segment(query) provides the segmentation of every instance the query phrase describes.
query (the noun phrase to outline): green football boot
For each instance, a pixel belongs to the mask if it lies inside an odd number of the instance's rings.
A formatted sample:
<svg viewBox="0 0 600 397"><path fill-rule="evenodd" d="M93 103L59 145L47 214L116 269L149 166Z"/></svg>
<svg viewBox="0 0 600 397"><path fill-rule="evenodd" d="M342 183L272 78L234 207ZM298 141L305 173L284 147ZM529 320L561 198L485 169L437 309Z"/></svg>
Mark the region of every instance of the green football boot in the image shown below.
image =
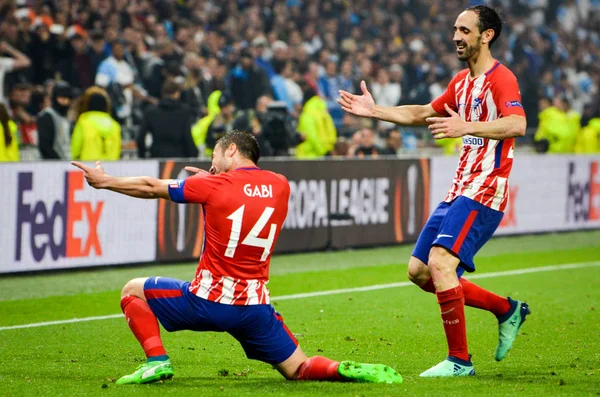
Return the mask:
<svg viewBox="0 0 600 397"><path fill-rule="evenodd" d="M403 380L401 375L391 367L381 364L367 364L350 361L341 361L337 372L346 380L355 382L374 383L402 383Z"/></svg>
<svg viewBox="0 0 600 397"><path fill-rule="evenodd" d="M116 381L116 385L135 384L142 384L155 382L161 380L173 378L174 370L171 361L167 359L164 361L151 361L140 365L134 373L122 377Z"/></svg>
<svg viewBox="0 0 600 397"><path fill-rule="evenodd" d="M531 312L527 303L513 300L509 297L508 299L511 305L511 309L507 315L499 318L499 342L495 352L495 357L496 361L501 361L506 355L511 348L516 338L521 325L525 322L527 315Z"/></svg>
<svg viewBox="0 0 600 397"><path fill-rule="evenodd" d="M446 359L435 366L420 374L420 377L447 377L470 376L475 376L475 370L473 365L469 360L468 362L450 356Z"/></svg>

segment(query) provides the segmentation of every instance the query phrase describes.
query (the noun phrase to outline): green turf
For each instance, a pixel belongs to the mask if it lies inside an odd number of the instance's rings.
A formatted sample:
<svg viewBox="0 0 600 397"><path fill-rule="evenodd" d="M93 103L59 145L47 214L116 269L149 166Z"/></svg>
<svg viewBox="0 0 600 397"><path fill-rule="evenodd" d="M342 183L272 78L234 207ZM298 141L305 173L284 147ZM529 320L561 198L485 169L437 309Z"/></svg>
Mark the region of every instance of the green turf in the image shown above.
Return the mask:
<svg viewBox="0 0 600 397"><path fill-rule="evenodd" d="M33 328L0 331L0 396L34 396L217 395L221 396L262 395L307 396L313 395L374 396L396 395L539 396L562 395L600 395L600 231L557 235L494 239L478 256L478 274L562 264L587 263L588 267L479 279L477 283L498 293L527 300L533 311L507 358L499 364L492 359L498 333L495 319L488 313L467 308L468 338L478 376L471 379L420 379L417 374L444 359L446 348L436 299L413 286L280 301L274 303L308 355L321 354L340 360L346 359L390 364L401 372L405 380L402 385L379 385L287 382L268 365L246 359L241 349L230 336L212 333L163 333L163 338L176 370L175 379L161 384L119 387L114 384L114 379L134 370L143 354L122 318ZM119 313L119 291L123 283L134 276L157 275L189 279L196 266L189 264L71 272L47 275L8 277L0 280L0 326ZM270 288L274 297L292 294L406 281L406 264L411 247L388 247L383 249L282 256L274 258Z"/></svg>

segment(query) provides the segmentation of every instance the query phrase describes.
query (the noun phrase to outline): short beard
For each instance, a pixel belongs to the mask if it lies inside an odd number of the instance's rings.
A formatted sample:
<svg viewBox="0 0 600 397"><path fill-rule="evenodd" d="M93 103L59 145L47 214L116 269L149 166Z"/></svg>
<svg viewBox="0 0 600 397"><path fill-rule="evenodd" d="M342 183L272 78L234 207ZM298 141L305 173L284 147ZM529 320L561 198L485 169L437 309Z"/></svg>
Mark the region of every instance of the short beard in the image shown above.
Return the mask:
<svg viewBox="0 0 600 397"><path fill-rule="evenodd" d="M463 61L467 61L471 59L472 57L480 52L481 48L481 35L480 35L473 46L467 46L463 55L458 56L459 60Z"/></svg>

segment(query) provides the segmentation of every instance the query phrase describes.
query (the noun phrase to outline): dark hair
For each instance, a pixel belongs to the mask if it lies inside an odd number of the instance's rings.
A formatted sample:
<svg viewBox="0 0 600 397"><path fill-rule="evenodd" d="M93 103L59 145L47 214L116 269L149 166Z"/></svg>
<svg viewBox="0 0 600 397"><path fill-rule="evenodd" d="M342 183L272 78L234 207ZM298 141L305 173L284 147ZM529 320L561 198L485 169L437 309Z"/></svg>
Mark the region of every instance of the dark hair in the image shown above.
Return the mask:
<svg viewBox="0 0 600 397"><path fill-rule="evenodd" d="M401 133L399 129L395 128L391 128L385 132L385 138L388 139L390 138L392 134L396 132L400 134L401 136Z"/></svg>
<svg viewBox="0 0 600 397"><path fill-rule="evenodd" d="M260 156L260 152L258 143L254 135L250 132L246 130L232 130L221 137L216 144L221 144L221 150L225 151L231 144L235 144L242 157L249 159L255 164L258 164Z"/></svg>
<svg viewBox="0 0 600 397"><path fill-rule="evenodd" d="M94 93L89 96L88 100L87 111L96 111L108 113L110 112L110 108L109 101L105 96L99 93Z"/></svg>
<svg viewBox="0 0 600 397"><path fill-rule="evenodd" d="M235 104L234 98L230 95L227 93L222 93L220 97L219 96L218 104L219 108L223 108L223 107L231 104Z"/></svg>
<svg viewBox="0 0 600 397"><path fill-rule="evenodd" d="M7 108L4 103L0 103L0 124L2 125L3 129L5 144L6 147L10 146L12 142L12 135L9 126L9 121L10 119Z"/></svg>
<svg viewBox="0 0 600 397"><path fill-rule="evenodd" d="M489 44L490 49L493 44L499 37L501 33L503 24L502 20L500 16L496 10L488 6L484 5L478 5L467 8L466 11L471 11L475 12L478 16L479 21L478 26L480 33L490 29L494 31L494 35Z"/></svg>
<svg viewBox="0 0 600 397"><path fill-rule="evenodd" d="M163 97L170 97L177 93L181 92L181 87L179 84L172 80L168 80L163 84L161 92Z"/></svg>
<svg viewBox="0 0 600 397"><path fill-rule="evenodd" d="M286 59L286 61L278 60L272 60L273 69L275 73L275 74L279 75L282 73L286 66L288 62Z"/></svg>

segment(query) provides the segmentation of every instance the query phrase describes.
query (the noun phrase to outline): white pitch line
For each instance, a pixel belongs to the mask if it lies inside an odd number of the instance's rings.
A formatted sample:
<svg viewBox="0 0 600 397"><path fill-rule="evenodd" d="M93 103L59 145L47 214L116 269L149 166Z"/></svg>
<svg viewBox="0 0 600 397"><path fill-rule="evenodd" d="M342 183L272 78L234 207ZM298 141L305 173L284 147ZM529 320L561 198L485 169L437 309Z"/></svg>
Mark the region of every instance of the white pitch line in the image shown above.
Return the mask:
<svg viewBox="0 0 600 397"><path fill-rule="evenodd" d="M42 322L26 324L0 327L0 331L16 329L29 328L41 327L45 326L84 322L102 320L123 317L123 314L111 314L113 315L98 316L61 320Z"/></svg>
<svg viewBox="0 0 600 397"><path fill-rule="evenodd" d="M395 282L397 283L379 284L369 286L329 290L278 296L271 298L271 301L278 301L299 299L348 293L370 291L411 286L412 282ZM560 270L578 269L582 268L600 266L600 261L589 262L528 268L506 271L484 273L468 275L468 279L482 279L545 272ZM17 325L0 327L0 331L29 328L93 321L120 318L124 315L119 313L110 315L68 319Z"/></svg>

